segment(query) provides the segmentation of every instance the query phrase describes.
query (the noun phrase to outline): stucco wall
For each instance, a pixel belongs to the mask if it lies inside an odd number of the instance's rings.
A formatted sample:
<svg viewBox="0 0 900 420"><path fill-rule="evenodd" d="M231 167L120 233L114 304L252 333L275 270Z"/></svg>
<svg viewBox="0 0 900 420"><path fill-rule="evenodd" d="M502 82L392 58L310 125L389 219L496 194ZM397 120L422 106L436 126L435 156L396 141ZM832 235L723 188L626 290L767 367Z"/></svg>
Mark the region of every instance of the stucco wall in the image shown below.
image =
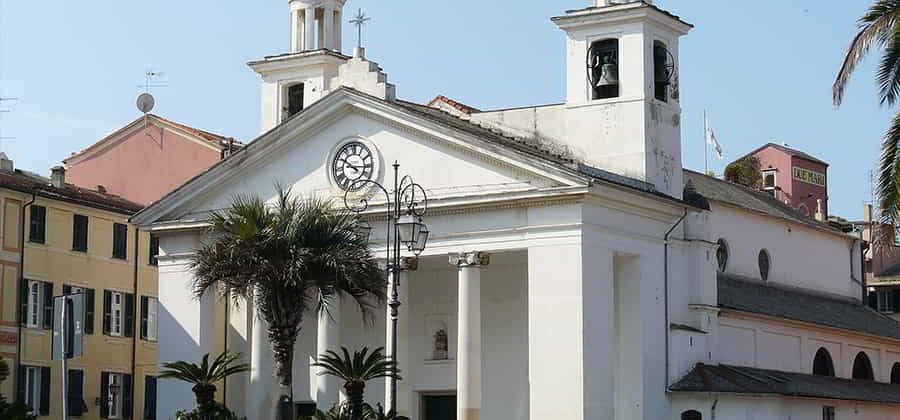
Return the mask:
<svg viewBox="0 0 900 420"><path fill-rule="evenodd" d="M101 184L109 193L117 195L138 203L148 204L155 201L220 160L220 152L218 147L202 141L190 139L180 133L156 124L150 124L87 155L82 159L76 159L67 167L67 182L89 189L95 189Z"/></svg>
<svg viewBox="0 0 900 420"><path fill-rule="evenodd" d="M758 257L761 248L769 251L771 269L768 282L856 298L860 299L861 285L851 279L851 264L856 272L855 277L859 281L859 254L857 248L851 260L851 247L853 239L823 232L779 219L757 215L751 212L713 202L709 220L712 242L722 238L726 241L730 255L726 272L760 280Z"/></svg>

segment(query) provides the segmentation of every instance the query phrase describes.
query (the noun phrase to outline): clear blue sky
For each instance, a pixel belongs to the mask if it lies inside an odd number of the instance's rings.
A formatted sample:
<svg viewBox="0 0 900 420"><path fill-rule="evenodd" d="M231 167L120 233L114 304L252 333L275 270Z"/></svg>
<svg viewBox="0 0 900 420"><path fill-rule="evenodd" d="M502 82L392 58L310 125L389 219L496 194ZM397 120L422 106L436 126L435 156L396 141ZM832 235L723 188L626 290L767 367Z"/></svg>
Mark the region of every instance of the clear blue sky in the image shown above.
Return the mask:
<svg viewBox="0 0 900 420"><path fill-rule="evenodd" d="M245 140L253 139L259 130L258 79L245 62L288 50L287 0L189 0L128 1L116 0L67 1L1 0L0 95L21 98L4 106L12 111L0 115L3 136L16 136L1 146L21 167L45 173L64 158L139 116L133 104L145 72L150 66L165 73L165 88L155 89L156 113L193 126ZM706 108L727 155L723 161L710 157L711 168L720 173L725 163L768 141L785 142L830 162L830 212L849 218L861 218L863 203L870 200L869 174L877 158L879 139L892 113L877 106L873 76L876 60L870 59L859 69L843 108L835 110L831 104L830 85L844 49L855 31L855 20L871 1L758 0L754 1L662 0L657 3L697 26L681 43L684 165L703 170L702 113ZM425 101L440 93L483 109L561 102L563 94L563 35L548 19L568 9L588 6L592 0L501 0L411 1L348 0L347 12L362 6L373 18L364 35L370 58L381 63L405 100ZM353 31L345 31L345 51L355 43Z"/></svg>

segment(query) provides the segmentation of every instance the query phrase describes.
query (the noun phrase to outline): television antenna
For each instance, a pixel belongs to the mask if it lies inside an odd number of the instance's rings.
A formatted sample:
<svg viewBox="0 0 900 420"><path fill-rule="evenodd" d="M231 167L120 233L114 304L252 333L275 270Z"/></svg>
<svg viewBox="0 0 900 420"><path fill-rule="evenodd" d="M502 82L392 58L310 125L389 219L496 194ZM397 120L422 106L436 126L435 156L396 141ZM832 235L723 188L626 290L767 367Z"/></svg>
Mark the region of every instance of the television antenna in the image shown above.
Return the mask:
<svg viewBox="0 0 900 420"><path fill-rule="evenodd" d="M2 124L0 124L0 150L4 149L3 148L3 140L13 140L17 137L2 136ZM0 106L2 106L3 102L9 102L19 100L15 97L0 97ZM0 116L2 116L2 113L7 113L12 112L8 109L0 108Z"/></svg>
<svg viewBox="0 0 900 420"><path fill-rule="evenodd" d="M155 99L150 92L150 88L155 88L168 87L164 84L152 83L156 80L160 79L165 73L151 69L146 70L144 75L145 79L144 83L142 85L138 85L139 88L143 88L144 92L139 95L136 101L136 105L139 111L146 115L155 107Z"/></svg>

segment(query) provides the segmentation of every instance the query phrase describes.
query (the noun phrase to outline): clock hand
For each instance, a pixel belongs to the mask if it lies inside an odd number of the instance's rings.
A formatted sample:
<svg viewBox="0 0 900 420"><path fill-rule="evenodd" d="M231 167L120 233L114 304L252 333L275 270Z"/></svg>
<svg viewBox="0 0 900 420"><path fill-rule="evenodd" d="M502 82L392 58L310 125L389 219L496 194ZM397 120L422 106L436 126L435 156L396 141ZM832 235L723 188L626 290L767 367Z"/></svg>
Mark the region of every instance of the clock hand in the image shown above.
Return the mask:
<svg viewBox="0 0 900 420"><path fill-rule="evenodd" d="M345 163L357 172L361 172L361 167L358 167L349 162L347 159L342 158L338 160L345 162L343 163Z"/></svg>

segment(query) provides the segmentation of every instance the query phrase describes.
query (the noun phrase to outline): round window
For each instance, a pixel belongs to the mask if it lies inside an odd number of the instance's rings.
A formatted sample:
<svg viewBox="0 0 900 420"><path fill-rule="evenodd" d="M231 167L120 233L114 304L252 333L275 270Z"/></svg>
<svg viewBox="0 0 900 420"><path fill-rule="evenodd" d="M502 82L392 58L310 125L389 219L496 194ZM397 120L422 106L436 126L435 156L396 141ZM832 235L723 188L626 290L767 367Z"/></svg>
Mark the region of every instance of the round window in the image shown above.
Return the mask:
<svg viewBox="0 0 900 420"><path fill-rule="evenodd" d="M718 248L717 246L716 254L718 269L721 273L726 271L729 255L729 251L728 246L724 239L719 239L717 242Z"/></svg>
<svg viewBox="0 0 900 420"><path fill-rule="evenodd" d="M769 254L767 250L762 249L759 254L758 258L758 262L761 279L764 281L767 281L769 277L771 265L771 259Z"/></svg>

